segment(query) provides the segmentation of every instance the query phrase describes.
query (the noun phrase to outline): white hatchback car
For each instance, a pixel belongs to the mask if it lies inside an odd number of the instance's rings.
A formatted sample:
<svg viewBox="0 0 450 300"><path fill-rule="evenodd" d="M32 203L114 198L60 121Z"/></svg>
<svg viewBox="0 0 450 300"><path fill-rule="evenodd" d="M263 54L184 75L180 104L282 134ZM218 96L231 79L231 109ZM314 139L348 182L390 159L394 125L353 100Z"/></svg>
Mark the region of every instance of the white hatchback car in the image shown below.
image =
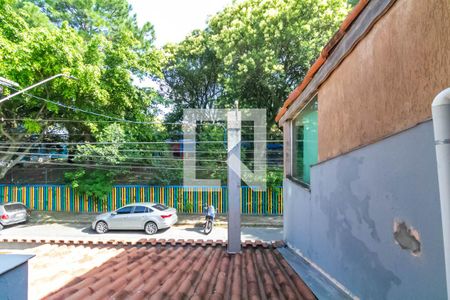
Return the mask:
<svg viewBox="0 0 450 300"><path fill-rule="evenodd" d="M14 224L23 223L28 221L31 215L31 211L23 204L19 202L14 202L10 203L6 203L0 204L0 231L5 226Z"/></svg>
<svg viewBox="0 0 450 300"><path fill-rule="evenodd" d="M161 204L155 203L133 203L120 208L112 212L105 213L98 215L92 223L92 229L100 234L105 233L109 230L143 230L148 234L155 234L160 229L168 228L177 222L178 219L176 210Z"/></svg>

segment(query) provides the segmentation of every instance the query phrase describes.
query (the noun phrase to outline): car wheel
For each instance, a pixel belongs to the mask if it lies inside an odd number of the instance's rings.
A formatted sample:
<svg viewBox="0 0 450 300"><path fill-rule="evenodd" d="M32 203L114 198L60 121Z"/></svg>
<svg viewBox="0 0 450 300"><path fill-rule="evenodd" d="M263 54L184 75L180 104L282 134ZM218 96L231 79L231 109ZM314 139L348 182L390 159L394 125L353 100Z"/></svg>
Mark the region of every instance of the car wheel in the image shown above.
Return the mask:
<svg viewBox="0 0 450 300"><path fill-rule="evenodd" d="M145 228L145 232L150 235L155 234L158 230L158 229L157 225L153 222L148 222L147 224L146 222Z"/></svg>
<svg viewBox="0 0 450 300"><path fill-rule="evenodd" d="M107 222L101 221L99 221L96 225L95 229L98 234L102 234L107 232L108 231L108 227L106 223Z"/></svg>

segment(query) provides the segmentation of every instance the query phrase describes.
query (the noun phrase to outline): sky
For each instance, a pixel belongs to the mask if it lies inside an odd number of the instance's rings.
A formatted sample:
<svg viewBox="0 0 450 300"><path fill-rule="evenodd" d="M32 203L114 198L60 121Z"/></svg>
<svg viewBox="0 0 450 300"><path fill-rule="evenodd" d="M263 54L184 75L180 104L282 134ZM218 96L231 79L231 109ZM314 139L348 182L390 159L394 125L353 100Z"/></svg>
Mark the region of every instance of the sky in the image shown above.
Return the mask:
<svg viewBox="0 0 450 300"><path fill-rule="evenodd" d="M128 0L133 7L133 11L137 16L138 24L141 25L148 21L154 25L156 36L156 46L161 47L167 43L172 42L179 42L194 29L201 29L205 28L208 17L223 9L227 5L232 3L232 0Z"/></svg>

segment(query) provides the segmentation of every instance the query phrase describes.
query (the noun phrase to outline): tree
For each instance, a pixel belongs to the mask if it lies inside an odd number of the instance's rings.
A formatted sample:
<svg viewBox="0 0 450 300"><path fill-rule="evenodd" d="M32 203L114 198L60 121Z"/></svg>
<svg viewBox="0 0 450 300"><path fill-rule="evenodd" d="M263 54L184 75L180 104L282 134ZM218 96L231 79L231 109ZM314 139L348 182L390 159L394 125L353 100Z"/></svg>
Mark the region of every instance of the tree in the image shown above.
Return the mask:
<svg viewBox="0 0 450 300"><path fill-rule="evenodd" d="M124 24L129 23L128 25L136 25L132 21L134 17L130 17L130 11L128 1L116 0L89 0L85 1L75 0L35 0L30 2L32 2L42 9L54 24L62 24L62 22L67 21L71 27L84 34L89 37L99 33L100 32L111 31L111 29L117 28Z"/></svg>
<svg viewBox="0 0 450 300"><path fill-rule="evenodd" d="M5 77L17 82L23 87L59 73L67 73L77 77L77 81L58 79L33 90L31 96L17 97L0 105L0 115L5 119L0 125L2 145L0 149L0 179L11 168L34 150L37 144L44 141L60 141L54 136L49 136L50 132L65 132L68 137L64 142L89 141L94 142L101 132L108 129L110 118L101 116L97 113L110 116L117 120L124 118L136 121L151 121L155 119L150 109L157 97L155 91L139 88L132 82L137 78L160 75L159 63L161 55L153 46L154 36L151 24L138 27L135 16L131 16L129 4L124 0L106 1L36 1L0 0L0 76ZM136 126L126 123L126 132L136 130ZM15 91L9 88L3 89L4 95ZM131 134L128 138L138 137L140 134ZM65 119L78 122L63 122ZM151 131L146 130L146 136L150 135Z"/></svg>
<svg viewBox="0 0 450 300"><path fill-rule="evenodd" d="M265 108L267 112L267 128L269 141L282 139L281 131L276 125L274 120L279 108L292 90L300 83L311 65L349 11L350 7L346 0L269 0L265 1L255 0L247 0L235 3L212 17L204 30L196 30L183 41L174 45L168 45L164 48L165 58L162 69L164 76L162 93L174 107L173 112L166 117L169 122L179 121L182 117L182 110L186 108L233 108L237 99L240 108ZM269 165L267 178L270 186L281 186L282 172L281 154L276 150L272 150L273 163ZM214 162L201 162L216 171L204 174L223 179L227 172L214 166ZM208 157L218 157L221 150L203 146L209 150L214 150L215 154ZM242 157L251 166L252 157Z"/></svg>
<svg viewBox="0 0 450 300"><path fill-rule="evenodd" d="M195 31L179 44L169 44L164 47L165 61L163 70L164 80L160 81L162 91L166 97L170 99L174 109L167 117L167 122L179 121L182 117L182 110L186 108L196 108L211 109L223 94L222 86L218 83L218 77L221 72L221 62L218 58L213 47L213 43L210 39L210 35L204 31Z"/></svg>
<svg viewBox="0 0 450 300"><path fill-rule="evenodd" d="M66 182L70 184L74 190L82 195L85 195L92 198L91 199L100 209L105 209L104 205L106 204L107 197L113 188L114 178L116 174L114 171L90 170L80 169L74 172L69 172L65 174L65 178Z"/></svg>
<svg viewBox="0 0 450 300"><path fill-rule="evenodd" d="M209 23L209 28L217 55L224 65L224 72L219 75L219 81L224 88L226 103L232 103L238 98L241 107L250 108L267 108L268 122L273 125L275 115L288 95L304 77L310 66L348 12L349 8L345 0L331 0L327 1L315 0L272 0L268 1L248 0L226 8L223 12L214 16Z"/></svg>
<svg viewBox="0 0 450 300"><path fill-rule="evenodd" d="M312 63L348 12L350 7L345 0L270 0L266 1L248 0L231 5L211 18L205 30L194 32L179 44L166 46L165 51L167 59L163 67L164 78L167 87L165 95L172 100L176 111L186 107L199 108L214 106L220 108L232 107L237 99L242 108L267 108L269 127L274 123L274 118L283 101L303 78Z"/></svg>

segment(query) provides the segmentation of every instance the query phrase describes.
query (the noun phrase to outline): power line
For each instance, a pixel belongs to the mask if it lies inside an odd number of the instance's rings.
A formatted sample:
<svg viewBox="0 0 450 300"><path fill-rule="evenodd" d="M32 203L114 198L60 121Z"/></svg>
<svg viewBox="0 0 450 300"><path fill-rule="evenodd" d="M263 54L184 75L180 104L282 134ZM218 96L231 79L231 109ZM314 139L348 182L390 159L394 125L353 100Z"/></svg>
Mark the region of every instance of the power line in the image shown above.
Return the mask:
<svg viewBox="0 0 450 300"><path fill-rule="evenodd" d="M99 113L86 110L77 107L64 104L57 101L55 101L44 98L28 93L23 93L23 94L36 99L56 105L62 107L72 110L81 112L100 117L102 117L113 120L121 122L137 124L161 124L161 122L155 122L137 121L129 120L121 118L111 116ZM174 125L179 123L164 123L166 124L170 124ZM13 90L18 91L17 89L11 88Z"/></svg>
<svg viewBox="0 0 450 300"><path fill-rule="evenodd" d="M209 162L220 163L224 164L228 161L224 160L202 159L202 158L191 159L183 158L182 159L162 157L136 157L124 156L120 159L125 159L117 162L118 164L128 161L126 160L137 161L163 161L183 163L185 161L193 161L201 163L204 162ZM29 152L18 152L4 151L0 151L1 154L16 155L22 155L27 157L32 156L44 157L53 156L57 159L61 159L66 157L56 157L59 156L66 156L66 154L62 154L58 153L54 154L43 153ZM269 163L277 162L281 162L283 160L270 160L272 159L261 160L245 159L241 162L254 166L263 166ZM75 157L75 160L79 160L85 158L95 158L93 159L101 158L105 158L105 156L99 155L84 155L82 153L79 157Z"/></svg>
<svg viewBox="0 0 450 300"><path fill-rule="evenodd" d="M43 136L86 136L95 137L90 133L82 133L56 132L48 132L43 134L45 135ZM39 134L23 132L12 131L10 130L8 131L4 131L6 132L10 135L15 136L25 135L26 136L35 136L35 137L39 136ZM183 133L175 132L168 132L166 133L161 133L158 135L162 135L167 139L171 139L172 136L184 136L184 134ZM203 133L196 133L195 136L199 136ZM157 137L158 133L157 133L156 133L152 135ZM223 139L220 140L223 141ZM57 130L59 129L54 129Z"/></svg>
<svg viewBox="0 0 450 300"><path fill-rule="evenodd" d="M133 152L156 153L170 153L174 154L176 153L180 154L187 153L212 154L216 155L219 154L226 155L228 150L224 148L222 149L213 149L216 150L222 150L218 152L212 152L212 150L202 150L190 151L181 149L177 150L153 149L115 149L115 151L122 152ZM18 145L1 146L2 143L0 143L0 148L16 149L20 149L26 146ZM283 153L284 150L268 149L264 151L267 153ZM38 150L43 149L43 147L39 146L34 146L25 148L29 149L36 149ZM245 149L240 152L249 153L254 153L255 150L247 150ZM78 145L67 145L67 148L78 149L73 147ZM64 142L61 142L61 144L65 147ZM39 145L39 142L35 143Z"/></svg>
<svg viewBox="0 0 450 300"><path fill-rule="evenodd" d="M226 149L220 149L224 151L223 153L220 152L212 153L210 151L202 150L195 151L179 150L149 149L115 149L115 151L122 152L133 152L154 153L172 153L170 154L178 153L182 154L183 153L200 153L219 154L227 154ZM21 145L17 146L1 146L1 142L0 145L0 150L1 148L8 149L18 149L25 148ZM46 148L35 146L31 146L33 147L26 147L28 149L36 149L34 150L48 149ZM68 145L71 149L75 149L76 150L78 148L73 148L73 146L78 146L76 145Z"/></svg>
<svg viewBox="0 0 450 300"><path fill-rule="evenodd" d="M141 125L190 125L182 122L174 122L152 121L153 122L147 121L135 121L123 119L115 120L84 120L62 119L33 119L33 121L40 122L64 123L121 123L119 122L125 123L129 123ZM1 118L0 120L13 122L14 121L28 121L31 119L25 118ZM202 124L200 123L195 126L206 126L210 125L219 126L219 124L222 128L225 124L215 123Z"/></svg>
<svg viewBox="0 0 450 300"><path fill-rule="evenodd" d="M180 144L180 142L161 141L159 142L132 142L123 141L119 142L8 142L1 142L0 144L13 145L27 145L31 144L32 145L36 144L45 145L62 145L60 144L69 145L116 145L127 144L136 145L171 144ZM217 143L224 144L224 141L196 141L195 143L199 143L210 144ZM188 142L190 144L194 144L194 142ZM185 142L184 142L183 144L189 144Z"/></svg>
<svg viewBox="0 0 450 300"><path fill-rule="evenodd" d="M124 119L119 119L117 120L84 120L62 119L33 119L37 122L70 123L114 123L120 122L125 123L131 123L145 125L157 125L155 124L162 125L166 124L169 125L188 125L192 126L195 124L189 124L182 122L171 122L155 121L151 122L147 121L135 121ZM221 122L206 122L196 123L195 126L219 126L225 129L225 121ZM25 118L1 118L0 120L5 121L28 121L31 119ZM268 127L263 125L241 125L242 128L263 128Z"/></svg>
<svg viewBox="0 0 450 300"><path fill-rule="evenodd" d="M116 165L94 164L83 164L79 163L57 162L47 162L43 163L39 162L24 161L20 163L29 164L51 165L56 165L71 166L75 167L96 168L105 168L105 170L116 169L127 169L125 168L132 169L143 169L148 170L146 169L153 170L151 169L161 170L161 167L155 166L145 166L145 167L141 165ZM183 170L183 168L180 168L164 167L164 169L175 170Z"/></svg>
<svg viewBox="0 0 450 300"><path fill-rule="evenodd" d="M177 161L182 162L183 160L203 162L211 162L226 163L226 161L220 160L197 159L185 159L187 158L181 159L172 158L156 157L138 157L122 156L121 158L125 159L136 160L152 160L173 161ZM65 156L68 154L62 154L58 153L54 154L50 153L25 152L23 152L0 151L0 153L5 154L17 155L34 156ZM75 155L75 160L78 156L78 158L105 158L105 156L99 155L87 155L79 154L79 155Z"/></svg>
<svg viewBox="0 0 450 300"><path fill-rule="evenodd" d="M183 125L187 123L181 122L158 122L138 121L130 120L107 115L101 113L90 111L74 106L64 104L60 102L48 99L29 93L23 93L23 94L33 98L72 110L82 112L88 114L113 120L115 120L111 122L121 122L134 124L153 125L157 124L178 125ZM194 125L211 125L225 127L225 121L219 121L217 122L204 122ZM249 127L251 128L262 127L266 128L266 125L241 125L241 127ZM8 87L15 91L20 91L12 87ZM73 122L76 120L66 120L65 121ZM42 120L45 121L57 121L55 120ZM86 121L78 120L80 122L86 122ZM18 119L10 119L13 120L20 120ZM60 123L64 120L59 120ZM95 122L102 122L97 120ZM88 122L92 122L94 121L87 121ZM5 118L1 120L6 120ZM25 118L21 120L26 120Z"/></svg>
<svg viewBox="0 0 450 300"><path fill-rule="evenodd" d="M58 145L62 144L67 145L111 145L132 144L142 145L163 144L227 144L223 141L195 141L185 142L187 141L179 142L170 141L136 142L132 142L122 141L120 142L0 142L0 144L13 145L27 145L31 144L50 145ZM278 142L282 142L282 140L250 140L246 141L241 141L241 144L246 143L257 143Z"/></svg>
<svg viewBox="0 0 450 300"><path fill-rule="evenodd" d="M46 170L51 172L60 171L64 171L66 170L73 171L75 170L80 167L74 166L70 166L72 165L70 164L65 164L72 167L65 167L63 166L66 166L61 164L63 167L52 167L54 168L37 169L42 171ZM129 170L125 171L131 173L131 175L138 175L142 177L144 174L148 178L155 178L153 177L148 177L151 175L147 172L137 171L138 170L128 171ZM92 165L87 168L92 169L96 169L100 170L111 171L111 169L102 167L94 166L96 165ZM22 169L14 169L14 174L26 172L30 172L30 168L26 168ZM277 167L279 168L267 168L273 171L277 170L281 171L284 169Z"/></svg>
<svg viewBox="0 0 450 300"><path fill-rule="evenodd" d="M131 165L115 165L93 164L81 164L77 163L59 162L47 162L43 163L37 162L23 161L20 163L27 164L33 164L56 165L66 165L82 167L91 168L99 167L115 169L123 169L125 168L134 169L153 170L151 169L162 170L183 170L183 168L177 168L162 166L153 166ZM228 170L225 168L218 168L214 166L213 168L209 169L201 169L197 168L195 169L201 171Z"/></svg>
<svg viewBox="0 0 450 300"><path fill-rule="evenodd" d="M50 170L50 172L53 172L59 170L68 170L72 171L78 168L80 168L76 166L72 166L74 167L62 167L46 168L41 170ZM92 169L96 169L108 171L111 171L111 169L106 168L102 167L98 167L94 165L90 165L88 168ZM134 171L125 171L133 174L144 175L149 175L149 173L147 172L145 172L133 170ZM23 168L25 169L14 169L14 173L27 172L31 171L27 168ZM67 165L73 165L68 163ZM181 170L181 168L180 168L176 170ZM151 178L153 177L148 177Z"/></svg>

